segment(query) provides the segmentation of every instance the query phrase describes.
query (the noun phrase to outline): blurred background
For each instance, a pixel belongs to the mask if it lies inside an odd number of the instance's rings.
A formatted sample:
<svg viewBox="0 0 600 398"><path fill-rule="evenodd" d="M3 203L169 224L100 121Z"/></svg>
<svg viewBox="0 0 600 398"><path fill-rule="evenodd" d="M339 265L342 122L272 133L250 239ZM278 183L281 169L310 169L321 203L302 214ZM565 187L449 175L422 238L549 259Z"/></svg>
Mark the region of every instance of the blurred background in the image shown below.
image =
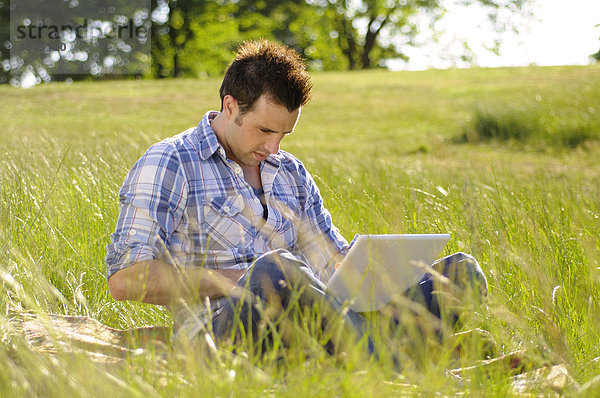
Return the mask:
<svg viewBox="0 0 600 398"><path fill-rule="evenodd" d="M374 69L414 70L451 68L542 65L587 64L600 59L600 2L593 0L575 0L568 2L556 0L206 0L21 0L0 0L0 82L25 87L51 81L138 78L203 78L222 74L238 44L244 40L262 38L273 39L295 48L308 62L309 68L314 71ZM35 26L47 22L53 12L55 21L67 15L74 21L92 21L114 33L122 26L146 28L148 32L129 41L107 35L94 39L76 34L67 27L55 33L55 37L43 42L36 34L52 32L36 30ZM18 41L27 33L26 43Z"/></svg>

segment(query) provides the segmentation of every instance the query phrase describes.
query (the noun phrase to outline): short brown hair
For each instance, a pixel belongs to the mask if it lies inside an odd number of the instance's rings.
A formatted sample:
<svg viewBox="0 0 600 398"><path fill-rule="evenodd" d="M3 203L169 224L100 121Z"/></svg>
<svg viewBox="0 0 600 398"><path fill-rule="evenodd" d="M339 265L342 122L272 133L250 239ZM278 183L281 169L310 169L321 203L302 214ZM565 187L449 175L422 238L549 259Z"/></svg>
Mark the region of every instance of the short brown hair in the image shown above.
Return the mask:
<svg viewBox="0 0 600 398"><path fill-rule="evenodd" d="M221 107L222 109L224 96L230 95L235 98L242 114L250 110L258 98L264 94L268 95L272 101L287 108L290 112L309 103L312 86L305 64L296 51L286 46L263 39L259 41L246 41L239 48L236 56L227 69L220 89Z"/></svg>

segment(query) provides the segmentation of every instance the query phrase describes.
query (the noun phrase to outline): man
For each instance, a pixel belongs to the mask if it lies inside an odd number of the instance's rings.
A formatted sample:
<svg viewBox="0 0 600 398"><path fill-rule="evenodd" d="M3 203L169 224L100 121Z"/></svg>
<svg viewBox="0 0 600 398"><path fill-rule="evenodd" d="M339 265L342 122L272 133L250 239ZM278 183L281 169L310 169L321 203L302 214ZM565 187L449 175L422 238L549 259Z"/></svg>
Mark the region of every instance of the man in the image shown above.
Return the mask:
<svg viewBox="0 0 600 398"><path fill-rule="evenodd" d="M341 261L349 246L334 225L313 179L298 159L279 149L282 139L293 132L303 107L310 99L311 84L303 62L292 49L267 41L245 43L226 72L220 91L221 112L207 112L198 126L152 146L130 171L119 193L120 213L106 258L110 291L116 300L135 300L167 306L174 312L175 334L190 338L202 331L212 329L218 340L250 335L256 340L267 317L276 318L294 304L301 312L317 306L323 315L322 327L325 332L336 324L360 337L364 331L364 318L350 311L342 311L341 304L327 294L323 282L332 274L335 264ZM486 282L477 264L471 257L461 254L440 264L447 265L468 264L472 274ZM431 296L432 282L428 279L418 290L428 308L435 312ZM326 348L333 350L336 341L325 341ZM266 314L268 305L277 309Z"/></svg>

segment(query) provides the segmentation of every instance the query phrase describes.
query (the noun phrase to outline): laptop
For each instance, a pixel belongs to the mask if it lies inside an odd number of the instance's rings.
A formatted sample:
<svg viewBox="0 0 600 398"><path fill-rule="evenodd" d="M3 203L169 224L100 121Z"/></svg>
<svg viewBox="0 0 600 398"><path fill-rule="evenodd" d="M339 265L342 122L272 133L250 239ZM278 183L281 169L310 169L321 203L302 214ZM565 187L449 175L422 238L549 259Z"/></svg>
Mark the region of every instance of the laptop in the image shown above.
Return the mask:
<svg viewBox="0 0 600 398"><path fill-rule="evenodd" d="M351 309L358 312L366 312L375 311L392 301L393 296L401 294L419 282L428 271L428 267L433 263L449 240L450 234L398 234L396 235L360 235L356 240L337 269L328 282L327 291Z"/></svg>

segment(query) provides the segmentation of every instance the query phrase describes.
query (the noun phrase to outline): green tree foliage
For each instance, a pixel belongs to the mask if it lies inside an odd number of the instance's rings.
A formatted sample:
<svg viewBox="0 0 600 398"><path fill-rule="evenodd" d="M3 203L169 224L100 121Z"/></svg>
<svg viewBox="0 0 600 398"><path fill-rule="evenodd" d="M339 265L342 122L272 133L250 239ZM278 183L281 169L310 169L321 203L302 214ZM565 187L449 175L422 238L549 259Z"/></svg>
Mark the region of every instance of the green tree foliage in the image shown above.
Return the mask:
<svg viewBox="0 0 600 398"><path fill-rule="evenodd" d="M243 40L260 37L274 38L270 31L270 23L267 16L254 12L245 12L243 19L237 17L241 12L241 5L231 1L199 0L154 0L153 15L152 55L153 59L152 75L159 78L188 76L193 77L221 74L239 43Z"/></svg>
<svg viewBox="0 0 600 398"><path fill-rule="evenodd" d="M9 26L10 20L10 12L8 2L5 0L0 0L0 63L0 83L8 83L10 76L10 63L9 50L10 46L9 42L10 34Z"/></svg>
<svg viewBox="0 0 600 398"><path fill-rule="evenodd" d="M275 39L296 49L307 59L310 68L314 70L348 70L384 67L388 59L405 58L404 49L415 44L415 38L424 24L432 25L445 14L444 0L156 0L152 0L151 8L152 30L152 66L147 75L154 78L177 77L196 77L222 74L238 44L245 40L262 38ZM522 12L531 0L463 0L461 4L468 6L474 4L488 8L491 23L499 32L516 27L509 16ZM0 32L4 38L2 52L3 68L0 72L0 81L7 82L11 74L18 73L9 57L8 22L8 0L0 0L0 20L6 22Z"/></svg>
<svg viewBox="0 0 600 398"><path fill-rule="evenodd" d="M420 24L427 23L432 25L443 16L446 10L441 0L306 0L306 5L313 13L305 12L302 17L309 15L314 19L314 23L302 24L303 28L294 31L294 25L290 24L290 35L296 39L299 46L307 50L304 55L310 59L322 62L324 69L343 69L367 69L384 66L386 59L397 58L407 59L402 50L401 45L414 45L414 40L420 29ZM488 12L490 26L498 32L511 29L517 31L517 22L510 19L511 15L524 12L529 0L463 0L461 6L479 5L485 7ZM336 61L333 66L326 58L331 55ZM328 52L324 58L321 51L324 47ZM495 51L501 42L498 40L494 49ZM339 55L344 58L343 63L338 59Z"/></svg>
<svg viewBox="0 0 600 398"><path fill-rule="evenodd" d="M414 45L414 38L419 33L420 23L432 24L442 18L446 10L440 0L225 0L217 1L219 10L234 18L231 28L237 24L237 38L271 37L298 50L308 61L312 69L323 70L367 69L384 66L386 60L394 58L407 58L401 47ZM475 4L485 7L488 11L490 26L500 32L511 29L517 31L517 24L509 18L512 14L524 12L529 0L465 0L460 4L467 6ZM498 51L499 39L492 50Z"/></svg>
<svg viewBox="0 0 600 398"><path fill-rule="evenodd" d="M347 0L316 1L312 0L309 6L321 9L322 14L326 16L329 38L333 39L346 60L347 69L369 69L376 66L381 66L381 61L391 58L401 58L405 57L392 40L396 35L414 36L417 32L415 23L410 18L420 12L427 12L432 18L436 18L441 8L437 1L431 0L414 0L402 1L374 0L357 1Z"/></svg>
<svg viewBox="0 0 600 398"><path fill-rule="evenodd" d="M87 79L91 76L98 79L141 74L149 67L150 35L149 2L130 2L126 0L89 0L78 2L67 2L59 0L25 0L18 1L0 0L0 82L18 84L20 79L25 75L33 76L37 82L66 79Z"/></svg>

